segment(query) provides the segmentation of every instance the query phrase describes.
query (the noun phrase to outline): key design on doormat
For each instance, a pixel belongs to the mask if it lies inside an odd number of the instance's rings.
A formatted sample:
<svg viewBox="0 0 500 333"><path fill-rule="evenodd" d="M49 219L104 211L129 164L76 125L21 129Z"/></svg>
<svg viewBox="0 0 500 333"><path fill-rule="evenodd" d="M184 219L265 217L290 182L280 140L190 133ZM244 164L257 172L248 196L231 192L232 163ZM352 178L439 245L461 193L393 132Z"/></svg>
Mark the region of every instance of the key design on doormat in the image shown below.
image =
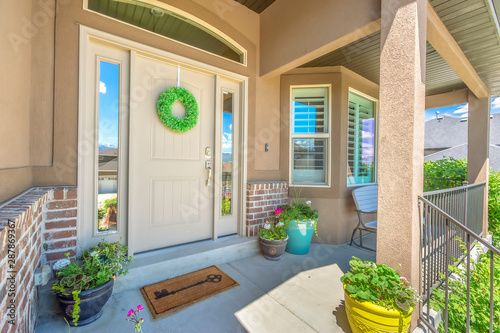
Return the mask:
<svg viewBox="0 0 500 333"><path fill-rule="evenodd" d="M222 279L222 275L218 274L209 274L205 280L201 281L189 286L187 286L177 290L171 291L170 292L165 289L163 289L160 291L155 291L154 293L156 297L154 298L157 299L157 300L170 295L173 295L181 291L200 285L207 283L220 283Z"/></svg>

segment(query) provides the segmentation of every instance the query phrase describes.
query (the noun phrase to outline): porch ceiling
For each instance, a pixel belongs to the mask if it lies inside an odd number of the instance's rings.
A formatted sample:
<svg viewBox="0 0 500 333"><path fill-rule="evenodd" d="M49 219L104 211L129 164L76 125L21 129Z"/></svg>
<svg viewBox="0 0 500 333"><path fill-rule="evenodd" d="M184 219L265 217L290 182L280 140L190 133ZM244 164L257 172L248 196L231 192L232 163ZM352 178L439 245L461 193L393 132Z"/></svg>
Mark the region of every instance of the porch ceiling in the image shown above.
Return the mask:
<svg viewBox="0 0 500 333"><path fill-rule="evenodd" d="M488 0L431 0L430 3L450 33L456 41L484 83L494 96L500 96L500 38L497 26L497 20L500 9L500 0L493 0L496 10L496 14L489 10ZM378 84L379 80L380 45L380 30L346 46L320 57L301 66L306 67L343 66ZM455 72L431 45L427 42L427 53L426 76L427 96L465 88L466 86Z"/></svg>
<svg viewBox="0 0 500 333"><path fill-rule="evenodd" d="M255 12L259 14L262 12L273 3L277 0L234 0L237 2L245 6Z"/></svg>

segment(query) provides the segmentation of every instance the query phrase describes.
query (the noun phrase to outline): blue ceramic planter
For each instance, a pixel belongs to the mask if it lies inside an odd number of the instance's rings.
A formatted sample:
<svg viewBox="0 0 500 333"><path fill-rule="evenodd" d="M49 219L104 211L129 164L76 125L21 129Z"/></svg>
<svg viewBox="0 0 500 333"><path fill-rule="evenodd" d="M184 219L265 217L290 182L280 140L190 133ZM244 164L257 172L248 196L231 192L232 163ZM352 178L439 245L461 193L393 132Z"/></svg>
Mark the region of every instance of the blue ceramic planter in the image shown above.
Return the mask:
<svg viewBox="0 0 500 333"><path fill-rule="evenodd" d="M312 237L314 232L314 221L304 221L298 222L298 224L296 220L291 221L286 231L289 238L287 244L285 251L294 254L308 254L310 246Z"/></svg>

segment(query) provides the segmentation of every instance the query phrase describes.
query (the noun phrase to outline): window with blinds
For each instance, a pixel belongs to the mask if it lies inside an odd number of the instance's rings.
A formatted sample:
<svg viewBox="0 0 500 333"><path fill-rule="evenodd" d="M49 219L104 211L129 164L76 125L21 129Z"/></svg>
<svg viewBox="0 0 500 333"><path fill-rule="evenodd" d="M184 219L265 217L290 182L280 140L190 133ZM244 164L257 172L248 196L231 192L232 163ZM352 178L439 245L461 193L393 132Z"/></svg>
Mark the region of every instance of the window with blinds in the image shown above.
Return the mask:
<svg viewBox="0 0 500 333"><path fill-rule="evenodd" d="M329 138L330 138L328 122L329 116L329 86L320 86L316 87L292 87L291 116L291 183L298 185L327 185L328 153Z"/></svg>
<svg viewBox="0 0 500 333"><path fill-rule="evenodd" d="M376 106L375 102L350 91L349 98L348 144L348 152L347 161L348 165L347 176L347 185L375 183L376 144L375 112Z"/></svg>

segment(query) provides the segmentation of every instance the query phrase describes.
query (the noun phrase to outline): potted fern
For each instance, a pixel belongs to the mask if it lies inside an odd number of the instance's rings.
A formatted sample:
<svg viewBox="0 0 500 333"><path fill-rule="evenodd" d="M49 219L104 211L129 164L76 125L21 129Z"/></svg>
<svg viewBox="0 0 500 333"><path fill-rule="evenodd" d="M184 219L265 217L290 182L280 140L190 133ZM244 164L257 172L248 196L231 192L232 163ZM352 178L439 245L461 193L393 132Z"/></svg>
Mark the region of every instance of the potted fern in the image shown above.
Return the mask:
<svg viewBox="0 0 500 333"><path fill-rule="evenodd" d="M57 271L56 277L57 281L53 284L52 289L56 294L63 313L67 321L73 326L89 324L99 319L102 314L102 309L110 297L112 293L114 282L117 276L124 275L129 272L122 266L132 262L132 257L127 256L127 247L122 245L118 242L110 243L103 239L97 245L86 250L76 263L69 260L69 253L66 254L67 259L63 259L56 263Z"/></svg>
<svg viewBox="0 0 500 333"><path fill-rule="evenodd" d="M378 265L371 261L362 261L354 256L350 263L350 272L345 273L340 279L344 286L345 303L347 316L353 333L364 332L383 332L408 332L410 325L412 313L416 305L421 299L418 295L417 290L412 287L406 278L400 276L395 269L382 264Z"/></svg>

